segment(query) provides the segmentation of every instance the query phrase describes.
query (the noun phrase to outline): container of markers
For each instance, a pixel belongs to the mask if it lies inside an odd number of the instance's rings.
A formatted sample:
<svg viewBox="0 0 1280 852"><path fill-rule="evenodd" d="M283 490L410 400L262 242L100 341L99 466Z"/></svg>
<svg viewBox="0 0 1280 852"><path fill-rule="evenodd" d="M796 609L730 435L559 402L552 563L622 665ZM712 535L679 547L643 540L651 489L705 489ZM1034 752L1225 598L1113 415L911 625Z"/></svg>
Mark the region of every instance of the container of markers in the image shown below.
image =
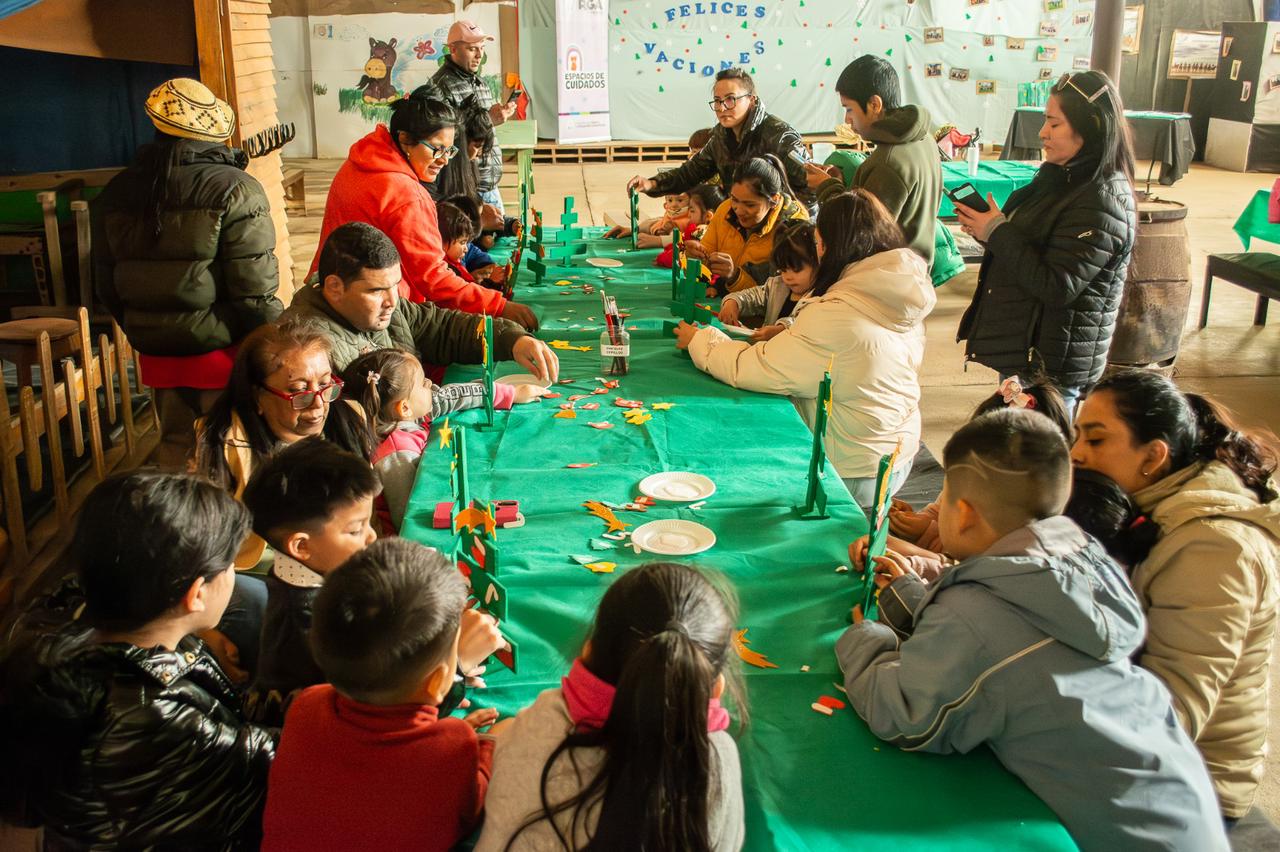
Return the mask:
<svg viewBox="0 0 1280 852"><path fill-rule="evenodd" d="M629 370L630 342L630 334L619 324L610 323L607 329L600 335L600 349L602 370L605 375L626 375Z"/></svg>

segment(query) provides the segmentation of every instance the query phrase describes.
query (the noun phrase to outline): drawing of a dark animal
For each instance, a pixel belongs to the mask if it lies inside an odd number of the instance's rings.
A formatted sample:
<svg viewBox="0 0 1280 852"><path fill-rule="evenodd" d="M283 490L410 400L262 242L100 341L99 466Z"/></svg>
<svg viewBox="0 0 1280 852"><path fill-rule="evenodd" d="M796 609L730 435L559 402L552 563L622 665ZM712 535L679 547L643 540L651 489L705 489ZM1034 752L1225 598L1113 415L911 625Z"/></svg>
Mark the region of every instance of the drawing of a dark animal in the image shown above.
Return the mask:
<svg viewBox="0 0 1280 852"><path fill-rule="evenodd" d="M364 103L389 103L398 99L400 95L391 84L391 71L396 61L396 51L397 39L393 37L388 42L380 41L370 37L370 56L363 68L364 73L355 88L362 90Z"/></svg>

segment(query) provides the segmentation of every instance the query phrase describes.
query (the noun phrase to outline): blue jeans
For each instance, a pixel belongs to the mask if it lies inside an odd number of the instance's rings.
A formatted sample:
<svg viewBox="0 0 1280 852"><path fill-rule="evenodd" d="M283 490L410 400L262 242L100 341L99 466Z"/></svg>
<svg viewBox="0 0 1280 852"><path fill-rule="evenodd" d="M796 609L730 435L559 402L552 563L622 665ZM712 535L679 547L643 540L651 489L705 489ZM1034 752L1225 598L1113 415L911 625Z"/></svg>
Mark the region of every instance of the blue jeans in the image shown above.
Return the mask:
<svg viewBox="0 0 1280 852"><path fill-rule="evenodd" d="M480 191L479 195L482 202L492 205L497 208L499 212L505 215L505 208L499 190L496 188L486 191Z"/></svg>
<svg viewBox="0 0 1280 852"><path fill-rule="evenodd" d="M866 477L846 478L842 480L858 506L862 507L869 520L872 514L869 510L873 508L872 504L875 498L876 477ZM896 493L906 481L913 467L914 457L895 468L890 477L889 484L890 496Z"/></svg>
<svg viewBox="0 0 1280 852"><path fill-rule="evenodd" d="M267 586L261 578L237 572L234 578L235 583L229 603L216 629L226 635L228 639L236 645L239 652L240 667L252 675L256 670L262 624L267 603Z"/></svg>

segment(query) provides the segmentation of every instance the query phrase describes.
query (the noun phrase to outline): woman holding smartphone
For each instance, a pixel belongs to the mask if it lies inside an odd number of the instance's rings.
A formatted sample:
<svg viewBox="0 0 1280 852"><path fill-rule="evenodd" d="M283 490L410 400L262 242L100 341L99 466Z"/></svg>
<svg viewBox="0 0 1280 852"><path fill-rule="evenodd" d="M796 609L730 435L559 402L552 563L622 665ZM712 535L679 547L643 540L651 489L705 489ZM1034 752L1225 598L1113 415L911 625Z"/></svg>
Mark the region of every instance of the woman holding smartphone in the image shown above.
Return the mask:
<svg viewBox="0 0 1280 852"><path fill-rule="evenodd" d="M1046 121L1040 133L1045 161L1031 183L1010 195L1003 210L988 195L986 212L955 202L962 229L986 245L977 291L959 326L958 339L967 340L966 359L987 365L1004 376L1042 373L1057 384L1070 411L1083 391L1101 378L1115 326L1136 228L1133 186L1134 158L1120 95L1112 81L1099 70L1064 75L1054 87L1045 110Z"/></svg>

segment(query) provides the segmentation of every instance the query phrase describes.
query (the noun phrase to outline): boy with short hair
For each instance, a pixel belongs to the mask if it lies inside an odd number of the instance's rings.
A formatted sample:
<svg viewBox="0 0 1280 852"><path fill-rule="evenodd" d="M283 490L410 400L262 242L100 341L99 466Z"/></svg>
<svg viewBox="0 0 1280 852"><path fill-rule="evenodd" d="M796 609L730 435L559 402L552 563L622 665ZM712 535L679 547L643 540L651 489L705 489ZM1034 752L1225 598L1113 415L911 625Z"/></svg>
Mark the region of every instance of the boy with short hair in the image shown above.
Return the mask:
<svg viewBox="0 0 1280 852"><path fill-rule="evenodd" d="M193 477L135 471L100 482L84 502L70 548L86 602L82 618L58 633L40 637L33 647L13 650L6 664L0 711L5 781L22 783L29 807L44 825L46 848L118 848L221 849L256 842L276 735L244 721L233 685L195 633L217 625L232 593L235 555L249 530L248 512L222 489Z"/></svg>
<svg viewBox="0 0 1280 852"><path fill-rule="evenodd" d="M841 637L835 649L852 705L876 735L907 750L966 752L984 744L1052 808L1083 850L1179 849L1224 850L1228 848L1214 793L1200 756L1174 716L1168 692L1156 678L1129 661L1144 639L1145 618L1125 575L1100 545L1062 515L1071 484L1068 448L1058 427L1035 411L1005 409L972 420L953 436L944 449L945 483L939 503L939 530L945 551L961 561L932 583L914 613L914 630L903 642L884 624L860 619ZM880 591L882 600L914 581L905 574Z"/></svg>
<svg viewBox="0 0 1280 852"><path fill-rule="evenodd" d="M495 628L476 643L465 629L466 584L456 567L439 552L400 538L388 538L359 552L328 578L314 604L311 649L330 683L303 690L290 707L272 775L264 820L263 850L334 848L448 850L470 833L479 817L490 776L494 743L491 735L477 735L476 729L494 722L496 710L478 710L463 718L439 718L439 706L453 686L455 669L472 666L502 645Z"/></svg>
<svg viewBox="0 0 1280 852"><path fill-rule="evenodd" d="M279 451L254 473L243 494L243 502L253 515L255 532L269 543L276 555L267 581L268 599L263 621L257 675L245 701L249 717L261 724L276 726L283 724L285 708L293 692L325 680L312 655L308 640L313 602L326 577L356 552L368 546L377 537L370 523L374 500L381 490L380 481L368 462L319 437L311 437Z"/></svg>
<svg viewBox="0 0 1280 852"><path fill-rule="evenodd" d="M855 172L850 188L862 188L876 195L902 228L908 245L931 265L934 259L937 216L943 188L940 156L932 132L931 116L922 106L903 103L897 70L882 57L866 54L854 60L842 72L835 87L845 111L846 122L861 136L876 145L875 149ZM810 187L816 189L820 204L847 190L843 180L830 176L829 170L816 164L806 164L805 169Z"/></svg>

